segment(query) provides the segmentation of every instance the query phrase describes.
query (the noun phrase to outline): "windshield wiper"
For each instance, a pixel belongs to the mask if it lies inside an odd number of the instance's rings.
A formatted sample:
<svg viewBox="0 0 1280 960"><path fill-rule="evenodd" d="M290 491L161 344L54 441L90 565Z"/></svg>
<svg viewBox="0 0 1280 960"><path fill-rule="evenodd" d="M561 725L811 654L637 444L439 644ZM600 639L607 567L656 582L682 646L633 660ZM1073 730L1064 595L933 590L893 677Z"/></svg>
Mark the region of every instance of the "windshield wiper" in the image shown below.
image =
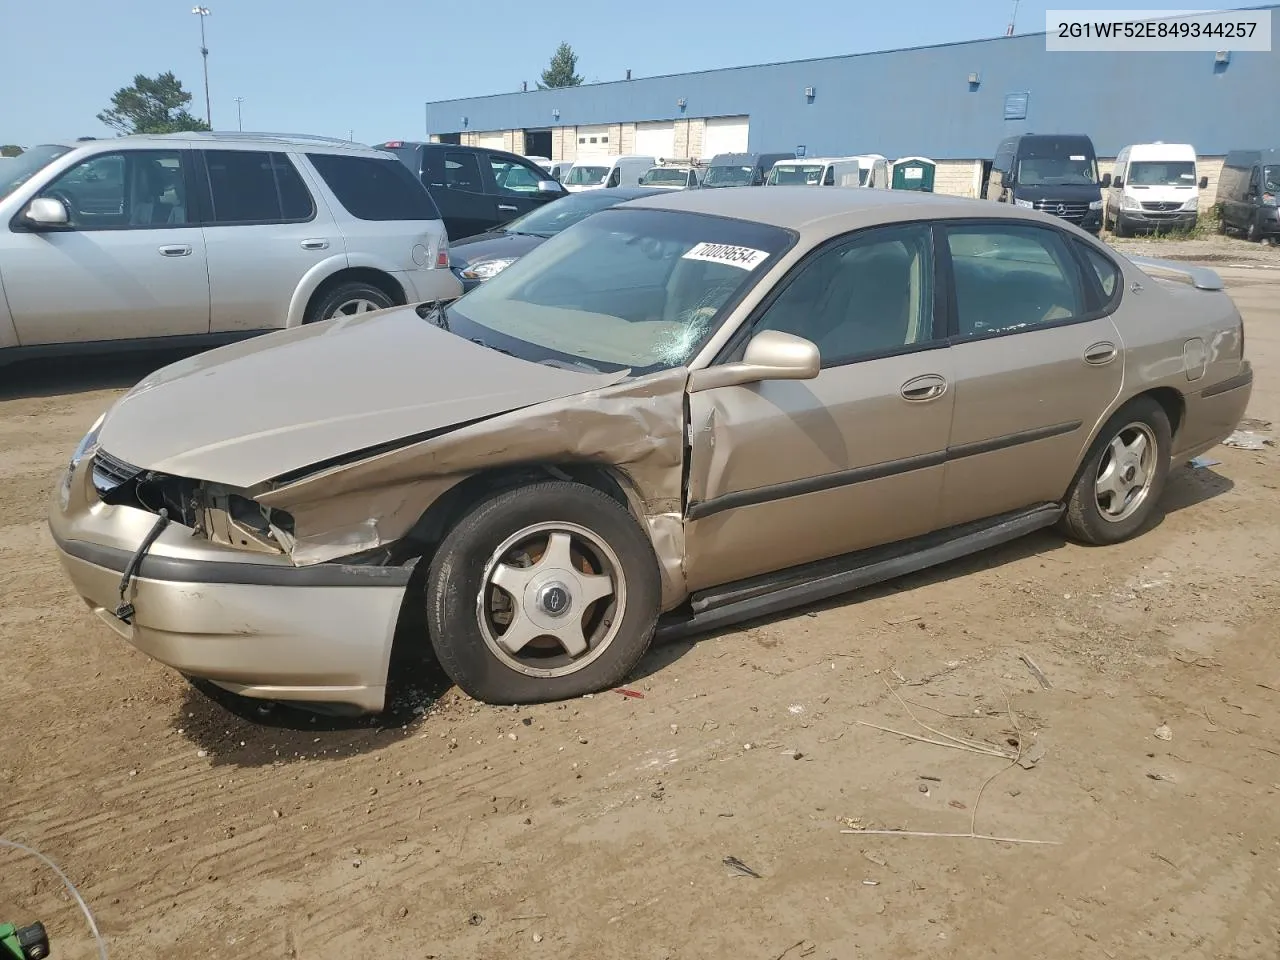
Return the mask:
<svg viewBox="0 0 1280 960"><path fill-rule="evenodd" d="M475 337L473 338L469 338L471 342L481 346L509 356L515 356L511 351L493 345L486 342L480 338Z"/></svg>
<svg viewBox="0 0 1280 960"><path fill-rule="evenodd" d="M598 374L603 371L583 361L566 361L553 358L549 358L537 362L542 364L556 368L578 371L585 371Z"/></svg>

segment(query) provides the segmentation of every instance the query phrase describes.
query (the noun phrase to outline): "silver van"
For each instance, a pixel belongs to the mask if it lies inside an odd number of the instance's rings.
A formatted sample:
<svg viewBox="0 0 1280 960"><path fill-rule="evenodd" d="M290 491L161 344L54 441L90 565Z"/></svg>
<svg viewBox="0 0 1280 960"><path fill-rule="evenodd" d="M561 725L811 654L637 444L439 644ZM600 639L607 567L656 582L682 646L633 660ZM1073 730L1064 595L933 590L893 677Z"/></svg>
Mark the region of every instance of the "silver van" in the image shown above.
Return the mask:
<svg viewBox="0 0 1280 960"><path fill-rule="evenodd" d="M395 157L369 147L325 138L235 133L185 133L39 145L0 167L0 364L29 356L178 343L210 346L267 331L396 305L459 296L460 285L449 269L447 236L438 211L424 188Z"/></svg>

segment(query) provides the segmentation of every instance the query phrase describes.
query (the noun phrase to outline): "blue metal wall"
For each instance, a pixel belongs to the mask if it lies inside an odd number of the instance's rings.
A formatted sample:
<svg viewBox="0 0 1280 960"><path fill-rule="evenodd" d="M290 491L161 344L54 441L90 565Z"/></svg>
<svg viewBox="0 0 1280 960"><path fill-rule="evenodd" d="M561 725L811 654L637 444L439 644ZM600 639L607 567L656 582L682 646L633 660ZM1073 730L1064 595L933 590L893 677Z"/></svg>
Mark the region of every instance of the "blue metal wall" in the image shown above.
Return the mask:
<svg viewBox="0 0 1280 960"><path fill-rule="evenodd" d="M874 152L892 157L916 154L942 159L990 158L1000 137L1020 132L1089 134L1101 156L1113 156L1127 143L1156 141L1192 143L1202 155L1223 154L1234 148L1274 145L1280 141L1280 49L1267 53L1234 52L1226 65L1215 64L1214 53L1047 53L1044 33L949 45L711 71L426 104L426 130L441 133L739 115L750 117L750 149L783 152L803 143L809 156ZM1027 121L1004 120L1006 94L1029 92ZM971 72L981 76L975 89L967 82ZM812 86L816 96L809 103L803 91Z"/></svg>

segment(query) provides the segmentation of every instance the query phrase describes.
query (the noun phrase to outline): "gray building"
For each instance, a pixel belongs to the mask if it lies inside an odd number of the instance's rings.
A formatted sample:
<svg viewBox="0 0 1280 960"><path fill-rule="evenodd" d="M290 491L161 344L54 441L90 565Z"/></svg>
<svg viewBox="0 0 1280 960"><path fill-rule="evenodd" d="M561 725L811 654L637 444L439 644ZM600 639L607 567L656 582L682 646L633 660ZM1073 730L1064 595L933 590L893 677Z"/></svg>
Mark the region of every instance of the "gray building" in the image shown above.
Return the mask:
<svg viewBox="0 0 1280 960"><path fill-rule="evenodd" d="M1280 52L1099 53L1047 52L1044 33L942 45L709 71L426 103L426 132L432 140L488 146L559 160L628 153L708 159L717 153L749 150L767 152L802 149L809 156L879 153L891 158L921 154L939 161L937 191L976 195L999 139L1020 132L1089 134L1100 157L1113 157L1125 144L1156 141L1193 143L1202 159L1201 173L1215 180L1222 156L1230 149L1274 145L1280 134Z"/></svg>

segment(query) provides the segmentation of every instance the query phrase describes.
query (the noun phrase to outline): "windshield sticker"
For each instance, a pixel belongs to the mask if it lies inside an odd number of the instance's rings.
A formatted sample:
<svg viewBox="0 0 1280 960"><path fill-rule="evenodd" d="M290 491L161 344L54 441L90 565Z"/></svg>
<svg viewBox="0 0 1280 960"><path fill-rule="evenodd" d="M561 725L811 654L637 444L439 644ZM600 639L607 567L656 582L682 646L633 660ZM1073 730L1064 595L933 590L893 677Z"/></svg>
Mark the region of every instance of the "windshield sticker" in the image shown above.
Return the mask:
<svg viewBox="0 0 1280 960"><path fill-rule="evenodd" d="M1070 155L1069 159L1073 161L1083 161L1087 158L1083 155Z"/></svg>
<svg viewBox="0 0 1280 960"><path fill-rule="evenodd" d="M751 271L769 257L767 252L751 248L726 244L702 242L696 245L683 255L683 259L697 260L724 264L734 266L744 270Z"/></svg>

